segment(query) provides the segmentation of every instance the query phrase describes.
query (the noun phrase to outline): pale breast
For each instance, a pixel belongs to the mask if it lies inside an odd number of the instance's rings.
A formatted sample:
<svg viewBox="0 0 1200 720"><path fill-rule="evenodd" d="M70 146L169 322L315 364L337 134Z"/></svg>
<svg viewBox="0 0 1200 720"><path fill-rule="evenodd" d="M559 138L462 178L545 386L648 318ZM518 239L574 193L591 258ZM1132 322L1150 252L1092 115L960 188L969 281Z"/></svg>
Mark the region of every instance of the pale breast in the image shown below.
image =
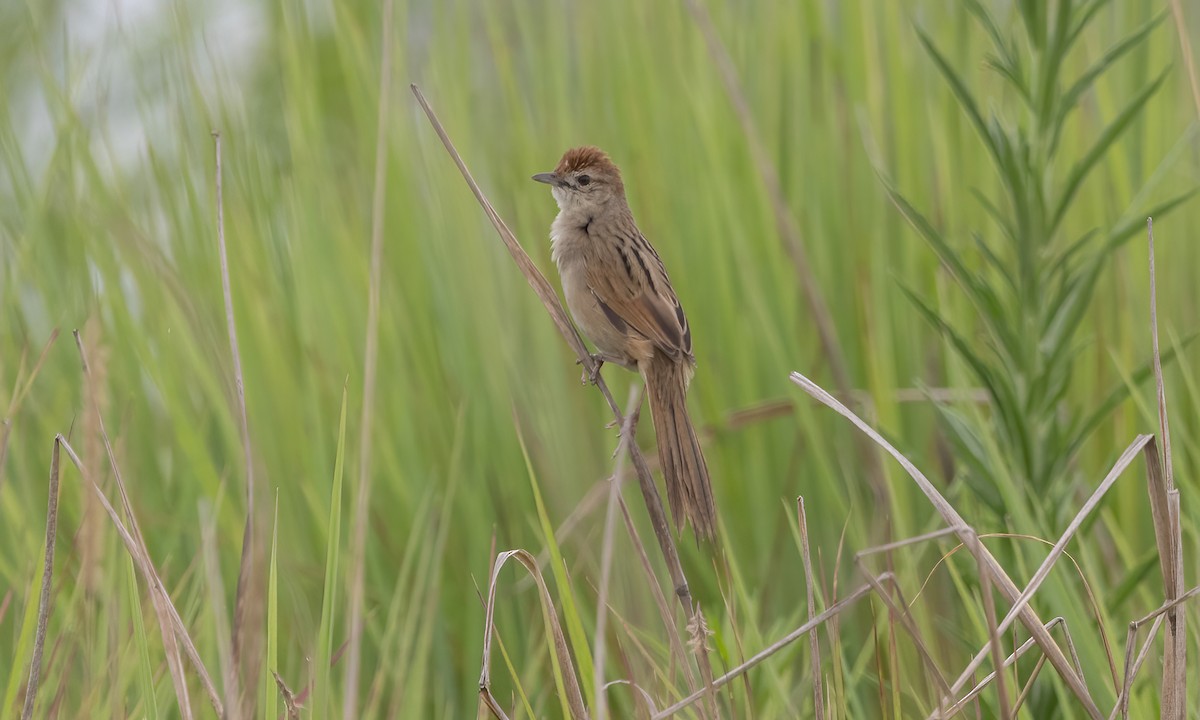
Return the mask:
<svg viewBox="0 0 1200 720"><path fill-rule="evenodd" d="M587 278L589 264L599 261L595 249L585 230L562 223L561 214L552 227L552 257L559 270L564 296L568 309L581 332L601 353L626 358L636 363L637 358L631 355L631 338L627 327L620 318L605 312L588 285Z"/></svg>

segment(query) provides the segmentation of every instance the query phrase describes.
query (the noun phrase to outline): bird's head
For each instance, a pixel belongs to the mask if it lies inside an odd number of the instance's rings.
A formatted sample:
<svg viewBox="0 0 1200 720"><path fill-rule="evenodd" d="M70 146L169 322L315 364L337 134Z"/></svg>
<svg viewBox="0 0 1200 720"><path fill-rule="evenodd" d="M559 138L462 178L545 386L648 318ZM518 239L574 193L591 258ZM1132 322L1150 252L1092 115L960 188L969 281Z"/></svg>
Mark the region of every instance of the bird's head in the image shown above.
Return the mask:
<svg viewBox="0 0 1200 720"><path fill-rule="evenodd" d="M624 189L619 170L605 152L593 146L583 146L570 149L563 156L553 172L542 173L532 176L533 180L549 184L559 208L564 211L588 211L601 208L615 198L624 199Z"/></svg>

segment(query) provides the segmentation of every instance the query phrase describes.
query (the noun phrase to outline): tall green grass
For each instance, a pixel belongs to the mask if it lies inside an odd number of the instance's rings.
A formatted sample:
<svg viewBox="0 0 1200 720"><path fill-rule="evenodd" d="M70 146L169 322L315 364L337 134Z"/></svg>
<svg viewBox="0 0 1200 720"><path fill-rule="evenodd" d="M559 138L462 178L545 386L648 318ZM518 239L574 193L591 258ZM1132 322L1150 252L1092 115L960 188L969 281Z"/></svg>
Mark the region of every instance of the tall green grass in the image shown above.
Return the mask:
<svg viewBox="0 0 1200 720"><path fill-rule="evenodd" d="M545 272L552 273L547 234L555 209L544 188L527 180L575 143L602 145L622 167L637 221L661 253L691 320L699 365L691 394L694 418L713 433L707 448L724 535L719 552L679 542L689 582L708 619L717 675L805 621L805 588L792 500L806 497L820 608L862 582L849 560L887 519L897 539L940 527L924 499L892 465L886 505L875 504L851 430L786 382L793 369L828 385L814 332L742 134L700 36L681 3L452 0L445 3L397 2L379 355L360 703L365 717L468 717L475 712L487 580L494 551L553 548L546 566L578 660L606 641L607 677L635 679L663 706L687 692L635 553L624 535L616 543L608 638L593 637L603 502L552 543L546 537L612 469L604 402L589 388L403 86L419 82L489 197ZM0 718L16 716L31 651L25 628L36 609L50 441L67 434L104 489L113 489L73 347L59 340L36 362L53 329L84 328L102 411L153 559L218 684L218 622L202 560L198 504L212 504L223 585L232 608L244 518L243 463L217 264L211 130L222 130L230 268L257 473L278 495L269 568L268 667L309 702L306 717L334 717L345 689L340 663L350 571L340 477L356 478L362 382L380 49L378 4L276 1L253 5L250 49L233 54L219 9L183 0L146 20L128 16L85 46L71 32L88 21L58 2L0 5L0 405L12 428L0 473L0 682L9 690ZM830 3L706 3L731 54L806 241L868 419L926 471L978 530L1055 538L1131 437L1158 426L1152 391L1136 374L1149 358L1146 254L1139 234L1107 254L1065 346L1070 376L1037 417L1098 408L1115 386L1129 393L1041 483L1012 463L992 404L909 402L908 388L976 389L979 375L904 293L907 287L976 354L989 352L988 322L890 200L881 172L961 259L963 274L999 283L970 236L996 227L971 190L988 199L1028 187L1004 179L922 36L985 110L1013 129L1040 118L987 60L994 41L964 5L937 1ZM1194 108L1171 19L1154 26L1154 6L1102 1L1066 55L1037 70L1077 79L1132 33L1147 32L1083 92L1056 137L1052 177L1063 178L1165 67L1166 76L1072 194L1056 243L1135 221L1200 183ZM179 717L154 613L120 543L75 470L64 471L58 560L38 715ZM1198 203L1185 202L1157 222L1159 311L1165 348L1182 352L1166 371L1189 576L1195 582L1199 507L1188 496L1200 469L1200 378L1186 340L1200 324ZM936 696L911 642L872 600L821 633L828 718L908 717L928 713ZM1096 595L1120 665L1125 624L1159 606L1162 595L1144 482L1138 467L1069 550ZM947 541L894 552L893 562L917 623L944 673L954 675L988 636L973 561ZM515 717L561 713L536 590L525 581L500 586L495 617L500 636L493 691ZM741 717L804 717L812 714L807 647L802 643L763 664L721 699ZM1042 617L1066 616L1095 699L1108 708L1117 696L1079 574L1060 566L1034 601ZM979 463L944 439L947 408L978 436L994 496L986 500L968 483ZM1044 670L1021 717L1084 717L1062 685ZM1021 583L1045 556L1045 545L1017 537L985 540ZM1135 687L1130 716L1157 714L1157 670L1150 664ZM734 426L732 412L782 399L796 404L786 417ZM1002 38L1027 32L1017 6L985 4ZM635 690L609 689L613 716L635 713ZM606 369L617 398L633 376ZM196 714L212 715L191 675ZM636 522L645 521L636 493L626 493ZM1200 14L1185 7L1193 46ZM998 707L992 690L982 696L985 717Z"/></svg>

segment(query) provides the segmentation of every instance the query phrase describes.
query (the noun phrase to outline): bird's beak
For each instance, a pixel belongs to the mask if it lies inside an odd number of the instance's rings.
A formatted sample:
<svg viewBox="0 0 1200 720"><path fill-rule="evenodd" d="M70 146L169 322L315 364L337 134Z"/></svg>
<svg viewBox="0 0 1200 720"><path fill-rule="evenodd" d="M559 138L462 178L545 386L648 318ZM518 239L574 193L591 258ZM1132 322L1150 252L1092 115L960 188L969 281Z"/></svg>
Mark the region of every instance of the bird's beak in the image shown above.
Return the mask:
<svg viewBox="0 0 1200 720"><path fill-rule="evenodd" d="M552 173L540 173L532 176L533 181L554 185L558 185L558 174L550 172Z"/></svg>

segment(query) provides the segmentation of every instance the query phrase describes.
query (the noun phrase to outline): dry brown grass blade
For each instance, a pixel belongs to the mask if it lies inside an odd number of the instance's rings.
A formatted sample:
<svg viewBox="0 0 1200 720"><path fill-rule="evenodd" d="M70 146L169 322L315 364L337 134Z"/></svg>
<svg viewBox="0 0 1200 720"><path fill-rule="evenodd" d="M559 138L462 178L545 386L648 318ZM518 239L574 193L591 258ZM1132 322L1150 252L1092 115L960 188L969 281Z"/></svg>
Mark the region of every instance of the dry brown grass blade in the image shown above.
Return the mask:
<svg viewBox="0 0 1200 720"><path fill-rule="evenodd" d="M711 684L712 689L719 689L750 670L840 613L867 595L872 591L872 585L868 583L858 587L844 598L790 633L715 680ZM654 715L652 720L662 720L675 714L697 702L709 692L708 688L702 688ZM874 580L878 583L894 581L891 573L885 573Z"/></svg>
<svg viewBox="0 0 1200 720"><path fill-rule="evenodd" d="M44 564L41 590L39 596L37 620L33 652L22 712L22 720L32 719L38 687L50 608L58 515L60 464L60 445L57 436L52 443L46 529Z"/></svg>
<svg viewBox="0 0 1200 720"><path fill-rule="evenodd" d="M91 396L91 405L96 413L96 421L129 527L127 547L147 583L150 598L158 619L167 661L182 715L187 720L192 717L187 685L183 675L178 642L183 641L198 668L203 668L193 644L158 575L136 518L120 468L97 401L95 383L79 331L74 329L73 334L81 361L87 393ZM119 518L93 479L89 477L69 444L61 434L57 438L81 474L90 481L114 523L119 523ZM201 670L203 678L207 679L207 672ZM211 690L215 699L215 687Z"/></svg>
<svg viewBox="0 0 1200 720"><path fill-rule="evenodd" d="M417 86L413 83L411 89L435 131L520 270L550 316L563 339L574 352L588 376L595 378L595 384L604 397L619 426L624 422L623 415L598 370L594 360L568 318L554 290L532 261L476 183L434 111ZM690 616L692 599L662 502L647 463L635 442L628 447L652 526L674 585L674 590L686 616Z"/></svg>
<svg viewBox="0 0 1200 720"><path fill-rule="evenodd" d="M862 558L879 553L888 552L905 547L950 535L958 535L962 530L957 527L947 527L939 530L926 533L916 536L864 549L856 553L856 558Z"/></svg>
<svg viewBox="0 0 1200 720"><path fill-rule="evenodd" d="M506 717L491 692L490 669L492 640L495 633L494 614L499 573L508 559L516 559L535 578L547 633L553 645L563 682L563 692L573 720L584 720L588 717L568 645L560 625L554 604L534 556L525 550L518 549L502 552L497 556L491 575L485 611L485 621L479 692L482 700L499 719Z"/></svg>
<svg viewBox="0 0 1200 720"><path fill-rule="evenodd" d="M1153 219L1147 218L1148 237L1150 310L1150 327L1160 435L1162 446L1162 463L1158 462L1157 452L1148 448L1147 456L1152 513L1164 584L1164 596L1168 604L1181 596L1184 588L1181 524L1178 492L1174 482L1170 428L1158 337L1156 278ZM1172 610L1166 617L1162 687L1162 720L1184 720L1187 706L1186 631L1186 613Z"/></svg>
<svg viewBox="0 0 1200 720"><path fill-rule="evenodd" d="M1019 713L1021 707L1028 696L1039 673L1044 666L1046 659L1044 655L1039 655L1034 671L1032 672L1014 706L1014 713ZM1077 673L1083 677L1083 667L1067 623L1065 619L1061 618L1063 638ZM980 711L977 704L977 713Z"/></svg>
<svg viewBox="0 0 1200 720"><path fill-rule="evenodd" d="M625 685L630 687L635 690L646 706L651 716L658 711L651 695L643 688L637 684L631 681L623 679L618 679L607 682L604 686L605 691L614 685Z"/></svg>
<svg viewBox="0 0 1200 720"><path fill-rule="evenodd" d="M254 457L249 430L244 387L244 378L236 329L224 225L221 133L213 130L215 161L215 181L218 249L226 324L233 366L239 426L246 472L246 515L235 599L231 641L233 664L226 676L226 705L230 720L253 716L256 694L254 690L261 660L261 629L263 618L264 583L261 570L261 550L257 535L255 497L258 492L255 480Z"/></svg>
<svg viewBox="0 0 1200 720"><path fill-rule="evenodd" d="M384 219L386 193L387 145L392 77L392 52L393 0L384 0L381 35L381 61L373 194L370 268L363 378L363 403L360 424L359 467L354 516L351 552L347 662L345 671L343 720L353 720L358 717L358 683L360 671L365 581L365 556L371 481L371 458L378 348Z"/></svg>
<svg viewBox="0 0 1200 720"><path fill-rule="evenodd" d="M673 659L682 668L689 693L695 692L698 687L697 680L685 652L680 634L672 616L671 610L662 591L642 542L623 499L619 495L618 502L625 525L639 559L668 637Z"/></svg>
<svg viewBox="0 0 1200 720"><path fill-rule="evenodd" d="M851 422L893 457L903 467L948 526L957 528L957 533L964 542L968 526L962 517L937 490L921 471L865 422L819 386L799 373L793 372L790 379L812 397L837 412ZM1066 656L1050 635L1032 608L1027 605L1019 609L1019 619L1036 641L1050 662L1093 720L1102 720L1103 716L1092 698L1084 681L1071 666ZM998 587L1007 600L1015 603L1021 591L987 549L982 547L981 556Z"/></svg>
<svg viewBox="0 0 1200 720"><path fill-rule="evenodd" d="M1133 657L1134 643L1136 639L1137 628L1132 622L1128 629L1124 667L1124 678L1120 692L1109 720L1114 720L1119 713L1123 718L1128 718L1128 699L1133 681L1140 669L1162 624L1163 617L1160 615L1155 618L1135 661Z"/></svg>
<svg viewBox="0 0 1200 720"><path fill-rule="evenodd" d="M186 682L183 677L182 665L178 646L182 643L219 717L224 717L222 703L202 661L150 560L148 551L140 536L132 509L125 497L121 498L130 524L127 528L105 494L88 474L82 462L66 439L60 434L56 439L87 483L91 485L101 504L116 529L146 584L152 607L158 620L168 667L174 686L182 717L190 719L192 715ZM119 489L124 496L124 486L106 433L100 420L102 435Z"/></svg>
<svg viewBox="0 0 1200 720"><path fill-rule="evenodd" d="M980 578L980 590L988 629L999 703L999 717L1003 720L1009 720L1013 715L1008 694L1006 677L1004 671L1002 636L997 625L992 579L987 563L983 560L981 540L972 530L968 547L978 563Z"/></svg>
<svg viewBox="0 0 1200 720"><path fill-rule="evenodd" d="M637 409L641 402L641 385L635 382L630 388L625 415L616 452L616 463L610 483L601 550L601 573L597 596L597 616L595 630L593 666L595 689L595 717L599 720L607 718L607 700L605 692L604 668L606 647L606 630L608 610L608 594L613 556L615 521L625 469L624 463L626 448L633 443L636 429Z"/></svg>
<svg viewBox="0 0 1200 720"><path fill-rule="evenodd" d="M1104 622L1104 613L1086 576L1078 562L1070 553L1064 550L1061 554L1070 561L1083 586L1104 647L1115 689L1120 685L1114 659L1112 655L1112 644ZM1030 540L1052 547L1054 543L1032 535L1013 533L987 533L978 535L979 539L990 538L1000 538ZM961 542L942 555L927 575L913 602L921 595L939 566L959 550L967 546ZM1078 672L1082 674L1081 665L1076 658L1075 665ZM982 655L988 652L987 645L978 652ZM1066 632L1065 637L1070 642L1070 635ZM1073 646L1068 649L1074 654ZM1044 662L1044 658L1038 662Z"/></svg>
<svg viewBox="0 0 1200 720"><path fill-rule="evenodd" d="M1134 677L1140 668L1159 627L1162 625L1161 618L1165 617L1169 619L1182 604L1200 594L1200 585L1165 603L1153 612L1129 624L1126 647L1125 668L1125 675L1121 691L1112 715L1120 711L1123 717L1128 717L1128 699ZM1136 662L1130 665L1131 653L1138 630L1147 623L1154 623ZM1163 696L1162 717L1167 718L1166 696ZM1180 707L1180 712L1185 714L1186 708ZM1182 719L1184 714L1176 716Z"/></svg>
<svg viewBox="0 0 1200 720"><path fill-rule="evenodd" d="M933 657L931 650L921 635L920 631L912 617L907 605L901 596L899 602L894 601L890 595L865 565L862 554L856 554L854 561L877 595L890 611L890 618L898 618L902 627L909 636L933 679L942 698L947 698L950 694L950 688L944 676ZM894 647L890 651L894 662L898 655ZM899 678L898 667L893 667L893 676ZM892 583L893 589L900 595L898 584ZM890 634L894 645L895 632Z"/></svg>
<svg viewBox="0 0 1200 720"><path fill-rule="evenodd" d="M804 497L798 496L797 503L799 529L801 540L802 558L806 584L807 617L810 622L815 614L814 583L810 553L809 538ZM819 639L818 633L810 633L810 656L814 703L814 720L824 720L824 710Z"/></svg>
<svg viewBox="0 0 1200 720"><path fill-rule="evenodd" d="M997 672L993 671L984 677L976 684L961 698L946 708L940 714L936 712L930 715L928 720L940 720L954 717L963 711L967 705L976 699L997 678ZM1023 643L1011 654L1004 659L1001 665L1001 670L1010 667L1028 651L1036 645L1035 639L1031 638ZM1063 628L1063 634L1069 646L1073 647L1065 620L1060 616L1050 620L1044 627L1048 631L1061 624ZM1044 656L1040 656L1039 662L1026 685L1021 697L1013 707L1013 714L1018 711L1024 697L1044 662Z"/></svg>
<svg viewBox="0 0 1200 720"><path fill-rule="evenodd" d="M998 632L1002 634L1010 628L1020 613L1027 609L1029 602L1048 576L1058 559L1064 554L1066 546L1087 518L1103 499L1105 495L1142 450L1152 445L1153 437L1149 435L1139 435L1124 451L1104 479L1080 509L1059 538L1020 595L1013 600L1009 611L998 627ZM957 693L967 684L972 673L979 668L989 654L989 647L985 646L974 657L951 687L951 693Z"/></svg>
<svg viewBox="0 0 1200 720"><path fill-rule="evenodd" d="M205 666L197 651L188 631L155 569L128 496L127 488L95 397L96 392L87 355L78 331L73 331L86 383L86 390L93 398L91 405L96 411L96 420L109 464L118 489L122 505L129 525L127 529L98 485L90 475L69 443L59 434L58 439L69 458L93 489L118 531L148 587L149 594L164 634L164 647L167 651L168 664L174 679L177 656L177 639L200 678L205 691L218 715L224 719L224 708ZM176 688L178 697L186 699L187 689L181 675ZM190 708L181 700L182 712L190 714Z"/></svg>

